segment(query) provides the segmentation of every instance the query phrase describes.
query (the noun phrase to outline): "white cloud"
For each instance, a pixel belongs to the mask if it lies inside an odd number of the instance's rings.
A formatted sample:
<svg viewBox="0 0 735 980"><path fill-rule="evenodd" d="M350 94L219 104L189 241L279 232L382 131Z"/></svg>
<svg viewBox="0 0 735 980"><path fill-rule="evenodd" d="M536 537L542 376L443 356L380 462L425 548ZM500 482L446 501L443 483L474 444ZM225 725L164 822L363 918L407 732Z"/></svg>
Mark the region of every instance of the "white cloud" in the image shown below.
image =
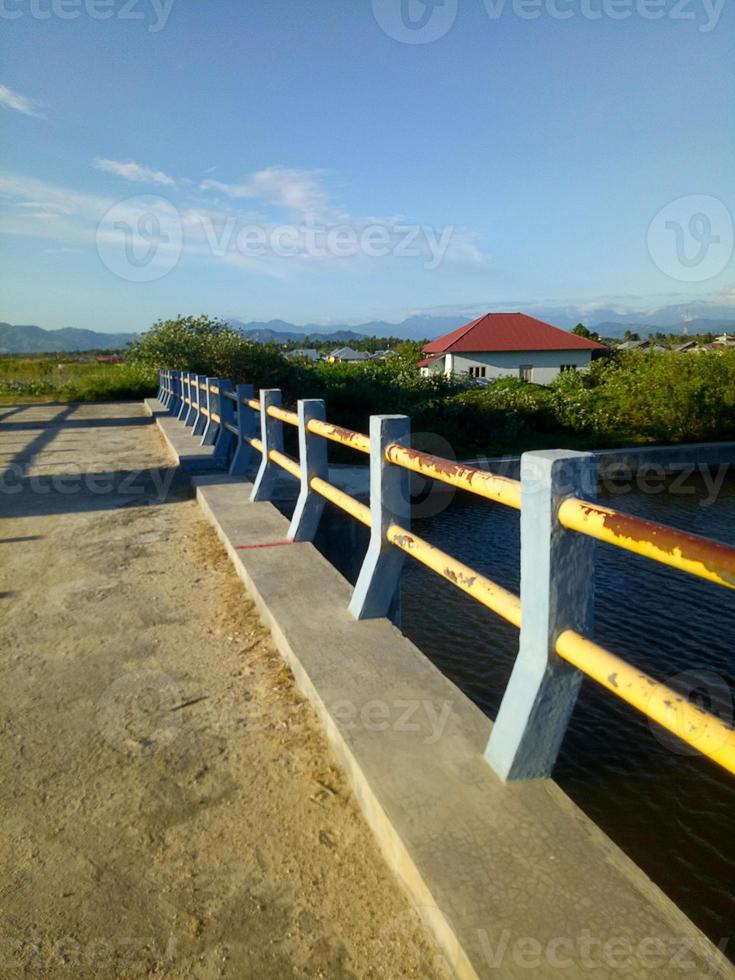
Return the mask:
<svg viewBox="0 0 735 980"><path fill-rule="evenodd" d="M234 198L251 198L290 209L300 214L304 220L311 221L323 220L332 214L326 193L320 185L319 180L322 172L315 170L303 170L274 166L251 174L243 184L227 184L219 181L208 179L199 184L202 190L216 190Z"/></svg>
<svg viewBox="0 0 735 980"><path fill-rule="evenodd" d="M350 216L330 207L328 200L313 179L297 180L292 170L287 180L280 169L277 176L255 178L231 196L250 198L253 188L297 212L285 219L242 210L231 203L223 207L221 199L213 206L202 203L182 179L178 182L177 221L183 234L183 254L193 261L223 263L240 269L278 277L307 274L320 268L352 274L374 274L379 263L412 262L432 271L445 261L466 269L487 271L489 259L477 246L474 234L467 229L410 224L406 219ZM44 238L52 245L71 247L113 241L126 248L125 225L129 209L129 228L137 228L141 197L120 200L73 190L22 176L0 174L0 233ZM152 218L158 221L164 238L170 221L171 202L148 193L144 195ZM114 205L115 215L114 227L107 227L106 217ZM319 213L320 221L305 219Z"/></svg>
<svg viewBox="0 0 735 980"><path fill-rule="evenodd" d="M113 174L131 182L150 183L167 186L175 186L175 180L161 171L155 170L132 161L117 161L98 157L94 159L93 166L101 171Z"/></svg>
<svg viewBox="0 0 735 980"><path fill-rule="evenodd" d="M6 86L0 84L0 106L19 112L26 115L41 118L45 118L44 114L37 103L33 100L15 92Z"/></svg>

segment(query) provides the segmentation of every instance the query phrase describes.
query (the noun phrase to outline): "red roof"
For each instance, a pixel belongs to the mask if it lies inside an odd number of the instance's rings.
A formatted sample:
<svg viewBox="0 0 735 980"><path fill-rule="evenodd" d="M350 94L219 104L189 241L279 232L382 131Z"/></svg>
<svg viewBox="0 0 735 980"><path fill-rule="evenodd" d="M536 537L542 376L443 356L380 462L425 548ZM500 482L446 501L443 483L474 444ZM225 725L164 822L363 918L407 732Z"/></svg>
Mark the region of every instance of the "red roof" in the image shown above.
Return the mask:
<svg viewBox="0 0 735 980"><path fill-rule="evenodd" d="M424 359L417 362L417 367L424 367L429 365L438 359L438 355L430 355Z"/></svg>
<svg viewBox="0 0 735 980"><path fill-rule="evenodd" d="M561 350L592 350L605 349L604 345L561 329L522 313L489 313L425 345L423 353L518 351Z"/></svg>

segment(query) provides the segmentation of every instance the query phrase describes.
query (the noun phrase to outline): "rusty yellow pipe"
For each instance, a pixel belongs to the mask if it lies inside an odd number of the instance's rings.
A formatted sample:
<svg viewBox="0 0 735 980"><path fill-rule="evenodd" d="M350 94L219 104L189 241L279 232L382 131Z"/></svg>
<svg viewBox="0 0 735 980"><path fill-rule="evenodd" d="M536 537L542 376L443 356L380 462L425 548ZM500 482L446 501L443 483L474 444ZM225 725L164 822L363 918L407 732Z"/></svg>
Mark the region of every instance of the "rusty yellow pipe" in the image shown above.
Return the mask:
<svg viewBox="0 0 735 980"><path fill-rule="evenodd" d="M286 423L294 426L298 426L298 415L295 413L276 406L270 406L267 410L267 414Z"/></svg>
<svg viewBox="0 0 735 980"><path fill-rule="evenodd" d="M308 431L325 438L364 453L370 454L370 441L367 435L317 419L311 419L307 424Z"/></svg>
<svg viewBox="0 0 735 980"><path fill-rule="evenodd" d="M610 691L633 706L683 741L735 775L735 731L713 715L691 704L685 697L572 630L565 630L559 637L556 644L556 653Z"/></svg>
<svg viewBox="0 0 735 980"><path fill-rule="evenodd" d="M218 395L220 390L218 386L209 386L209 392L213 394Z"/></svg>
<svg viewBox="0 0 735 980"><path fill-rule="evenodd" d="M262 454L263 450L263 445L260 439L255 437L251 438L243 436L244 441L248 442L254 449Z"/></svg>
<svg viewBox="0 0 735 980"><path fill-rule="evenodd" d="M256 399L244 399L243 404L248 407L249 407L255 411L260 411L260 402Z"/></svg>
<svg viewBox="0 0 735 980"><path fill-rule="evenodd" d="M287 455L276 450L271 450L268 454L268 458L274 462L295 478L300 479L301 473L300 464Z"/></svg>
<svg viewBox="0 0 735 980"><path fill-rule="evenodd" d="M371 526L371 517L370 508L343 491L319 477L313 477L310 481L310 487L326 499L348 513L362 523L369 527Z"/></svg>
<svg viewBox="0 0 735 980"><path fill-rule="evenodd" d="M567 528L731 589L735 589L735 548L703 537L678 530L575 498L567 498L560 506L558 516L560 523Z"/></svg>
<svg viewBox="0 0 735 980"><path fill-rule="evenodd" d="M521 626L521 605L518 597L414 534L393 523L386 532L387 540L432 570L517 627Z"/></svg>
<svg viewBox="0 0 735 980"><path fill-rule="evenodd" d="M386 448L385 457L389 462L427 477L468 491L474 494L517 509L521 509L521 486L519 481L503 477L469 466L393 443Z"/></svg>

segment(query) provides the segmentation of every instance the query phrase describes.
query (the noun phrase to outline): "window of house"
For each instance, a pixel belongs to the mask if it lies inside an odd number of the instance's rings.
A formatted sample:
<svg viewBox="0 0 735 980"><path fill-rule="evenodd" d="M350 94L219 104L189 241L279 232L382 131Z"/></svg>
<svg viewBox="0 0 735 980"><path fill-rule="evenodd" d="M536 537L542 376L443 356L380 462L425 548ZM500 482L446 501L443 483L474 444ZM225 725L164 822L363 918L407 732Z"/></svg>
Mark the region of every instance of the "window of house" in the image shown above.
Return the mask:
<svg viewBox="0 0 735 980"><path fill-rule="evenodd" d="M577 371L577 366L573 364L563 364L560 366L560 370L562 373L570 371Z"/></svg>
<svg viewBox="0 0 735 980"><path fill-rule="evenodd" d="M475 377L477 378L482 377L486 377L486 366L470 366L468 370L471 377Z"/></svg>
<svg viewBox="0 0 735 980"><path fill-rule="evenodd" d="M533 365L519 365L519 375L520 379L530 382L533 378Z"/></svg>

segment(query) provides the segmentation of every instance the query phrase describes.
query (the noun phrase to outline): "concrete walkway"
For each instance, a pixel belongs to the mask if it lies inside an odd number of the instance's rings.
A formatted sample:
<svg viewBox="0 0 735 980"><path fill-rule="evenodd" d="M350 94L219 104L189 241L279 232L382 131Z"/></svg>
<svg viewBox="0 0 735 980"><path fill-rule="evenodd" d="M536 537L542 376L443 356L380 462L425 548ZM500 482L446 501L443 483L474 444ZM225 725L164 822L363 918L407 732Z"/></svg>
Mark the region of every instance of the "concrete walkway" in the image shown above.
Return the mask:
<svg viewBox="0 0 735 980"><path fill-rule="evenodd" d="M15 977L334 978L445 978L449 971L382 858L316 720L196 503L188 479L176 474L156 426L139 405L109 405L0 407L0 768L0 977Z"/></svg>

